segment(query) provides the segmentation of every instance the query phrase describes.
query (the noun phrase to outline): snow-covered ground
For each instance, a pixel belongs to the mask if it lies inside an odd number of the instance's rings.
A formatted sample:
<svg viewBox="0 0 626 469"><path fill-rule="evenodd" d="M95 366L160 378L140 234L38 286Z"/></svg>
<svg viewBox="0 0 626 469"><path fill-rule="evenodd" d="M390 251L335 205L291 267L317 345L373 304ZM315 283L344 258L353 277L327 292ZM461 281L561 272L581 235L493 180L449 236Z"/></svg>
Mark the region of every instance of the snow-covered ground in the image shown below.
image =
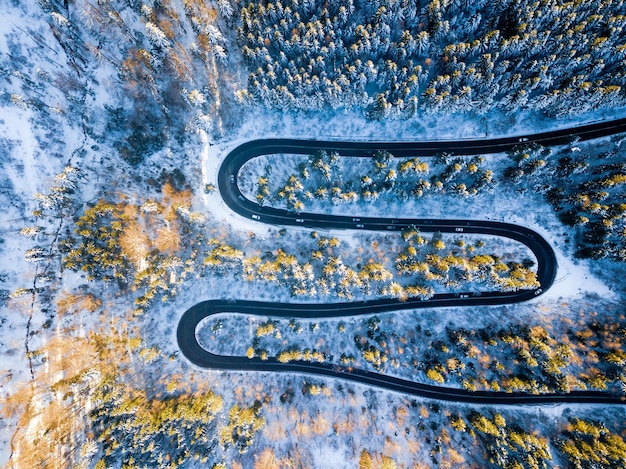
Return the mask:
<svg viewBox="0 0 626 469"><path fill-rule="evenodd" d="M418 321L441 333L445 324L470 330L501 322L508 315L518 321L537 322L549 327L560 317L566 324L575 309L594 311L610 322L614 314L611 306L603 313L599 303L593 310L594 298L603 298L611 305L619 305L622 301L609 275L593 275L593 262L574 259L569 230L562 225L542 195L527 191L522 194L498 190L496 194L485 194L479 197L480 203L473 199L455 199L445 201L443 196L434 203L422 204L413 201L410 209L393 200L380 200L380 204L358 204L359 215L368 216L411 213L417 216L459 216L491 219L515 223L530 227L546 238L555 249L559 266L556 282L548 292L528 304L497 308L484 307L470 312L457 309L410 312L404 316L394 312L394 322L384 319L392 329L412 329ZM250 139L272 137L318 138L350 138L379 140L453 138L459 137L477 138L482 136L479 128L470 121L447 119L444 126L431 125L436 131L430 132L416 123L388 123L380 126L365 122L357 116L335 116L324 120L307 119L304 125L299 117L259 111L251 120L244 123L238 136L206 146L203 161L203 182L215 184L218 164L232 148ZM533 415L546 426L559 425L565 415L587 415L599 418L603 410L594 407L562 405L529 409L501 409L517 423L529 422ZM271 227L233 215L220 200L217 193L204 195L205 205L218 220L226 220L236 232L246 233L251 231L270 242L274 231ZM515 135L566 127L606 118L602 113L559 122L538 120L533 116L513 122L501 122L497 135ZM246 330L247 344L234 343L230 334L226 333L223 349L218 342L211 342L209 348L217 346L219 352L245 354L258 326L264 323L262 319L238 318L243 322L240 327L235 323L227 324L234 317L226 315L223 319L227 325L224 330L237 330L236 337ZM317 344L327 344L336 340L337 320L318 325L320 333L298 344L303 350L307 342L312 349ZM244 283L244 287L225 291L226 297L253 299L288 298L283 295L257 291ZM348 245L359 245L354 232L334 232L332 236L337 236ZM326 210L332 213L354 213L354 207L346 205L331 206L327 203ZM285 379L306 382L308 377L272 377L262 374L257 379L266 382ZM199 299L221 298L225 297L210 290L208 295ZM299 130L299 124L315 130L303 135ZM253 196L255 188L251 185L242 188ZM305 334L310 323L301 321ZM290 227L288 232L309 231ZM253 183L255 179L253 170L248 181ZM340 460L347 457L332 451ZM257 170L264 168L260 161L256 166ZM327 462L312 467L327 467ZM386 395L380 391L373 391L377 395ZM321 380L336 384L336 380ZM544 427L541 432L551 432ZM194 301L185 301L190 306Z"/></svg>
<svg viewBox="0 0 626 469"><path fill-rule="evenodd" d="M165 381L176 375L182 382L209 382L228 404L253 402L258 396L264 403L263 414L267 423L249 454L226 453L230 463L239 460L249 468L264 447L295 459L299 453L305 467L356 467L362 448L392 456L405 468L417 460L436 466L430 443L441 437L440 429L449 429L449 413L468 413L468 406L409 399L401 395L311 376L207 371L190 366L179 354L175 335L178 318L189 306L210 298L238 298L271 301L292 299L286 288L210 275L188 278L171 301L157 303L138 319L130 314L134 292L118 290L115 286L88 282L84 273L61 270L58 262L30 263L25 260L26 251L39 244L48 250L56 242L55 233L73 232L72 218L81 212L84 204L103 198L143 201L156 196L159 191L147 181L159 178L162 169L181 168L194 192L192 209L208 214L207 231L219 231L252 251L277 247L276 228L242 218L229 211L216 192L205 194L204 186L215 183L218 166L229 150L245 141L258 138L281 137L320 139L417 140L475 138L525 134L626 115L626 108L552 120L533 115L441 116L419 117L406 121L370 122L356 111L300 114L231 107L231 115L216 117L213 130L194 134L190 128L182 149L164 148L151 156L137 170L121 160L112 142L101 139L107 123L105 106L119 106L120 94L116 68L105 57L99 62L89 59L77 88L63 71L72 63L50 28L48 18L35 0L4 2L0 27L1 75L0 104L0 293L15 293L21 288L41 288L35 297L31 293L0 300L0 405L32 383L31 360L25 352L42 350L56 337L70 342L112 326L140 335L145 347L157 347L166 362L161 368L145 363L141 372ZM503 322L506 317L549 326L555 316L567 321L576 306L610 321L624 305L615 286L624 270L619 266L575 260L567 231L540 194L499 191L474 200L447 197L431 198L426 205L414 200L408 206L387 198L357 207L363 216L383 213L414 216L487 218L522 224L538 231L556 248L559 266L557 280L551 290L529 304L467 311L455 309L413 311L380 317L386 327L411 330L418 323L442 335L447 324L470 329ZM586 415L623 425L622 412L585 406L559 406L501 410L510 420L549 435L570 415ZM82 172L75 210L64 221L50 216L34 219L31 212L39 207L33 195L48 192L66 165L78 166ZM83 310L62 316L57 305L65 294L94 291L103 305L92 312ZM0 466L8 462L19 414L0 419ZM467 448L466 463L479 466L485 462L467 434L454 434L451 447ZM336 341L337 320L320 323L312 344ZM345 250L354 250L368 240L363 235L348 231L327 233L339 238ZM280 243L296 246L311 230L290 227ZM44 377L52 372L47 357L33 354L33 374ZM257 327L245 318L249 335L231 350L244 353ZM23 227L41 225L44 232L33 239L18 235ZM140 31L145 25L126 10L123 17L131 30ZM327 205L316 208L333 213L352 213L353 207ZM46 390L33 404L41 411L54 395ZM291 402L279 399L290 388L295 394ZM363 325L358 319L349 320L354 331ZM61 379L64 371L51 376L48 385ZM83 102L82 116L77 113L76 102ZM590 292L605 300L595 304ZM52 278L44 279L45 269L52 270ZM41 421L32 419L33 433ZM229 66L236 67L236 59L231 56ZM351 336L344 343L353 347Z"/></svg>
<svg viewBox="0 0 626 469"><path fill-rule="evenodd" d="M303 211L320 212L341 215L384 216L436 218L469 218L508 222L526 226L538 232L548 240L556 251L559 268L555 284L543 297L556 299L578 296L586 292L595 293L603 297L615 297L611 286L606 284L591 272L588 262L573 258L574 246L569 235L542 194L527 190L521 193L499 185L493 190L468 199L453 195L435 194L419 199L411 198L407 201L400 201L391 196L383 194L376 202L370 203L363 202L332 205L328 202L313 201L310 209L307 205ZM255 199L258 177L263 175L263 168L270 162L272 167L272 179L276 187L285 182L289 174L297 174L298 163L307 159L303 157L286 156L279 157L280 165L266 157L256 158L242 168L240 187L249 199ZM235 229L244 232L252 230L258 235L266 237L271 229L268 225L241 217L231 212L221 200L217 192L205 195L205 203L216 219L225 220ZM203 158L203 182L216 184L218 164L231 150L246 140L237 140L231 143L205 144ZM368 174L365 170L368 163L343 162L346 172L340 172L345 181L353 174ZM484 167L496 171L510 163L504 155L486 155ZM357 236L356 232L332 233L346 239ZM527 130L533 132L547 129L536 126ZM290 230L309 231L303 228L290 227ZM255 120L255 122L268 122L269 118ZM458 128L456 135L463 130ZM359 173L359 167L365 168Z"/></svg>

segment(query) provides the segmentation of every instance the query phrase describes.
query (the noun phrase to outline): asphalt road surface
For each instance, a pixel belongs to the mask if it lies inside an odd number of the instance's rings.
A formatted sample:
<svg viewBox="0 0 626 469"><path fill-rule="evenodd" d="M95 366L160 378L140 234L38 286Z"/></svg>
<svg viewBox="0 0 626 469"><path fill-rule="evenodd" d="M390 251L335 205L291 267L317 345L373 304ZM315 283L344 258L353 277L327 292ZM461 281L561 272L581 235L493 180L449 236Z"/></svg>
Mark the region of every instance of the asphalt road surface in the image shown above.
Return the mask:
<svg viewBox="0 0 626 469"><path fill-rule="evenodd" d="M470 155L505 152L518 145L534 142L547 146L564 144L577 140L586 140L626 132L626 118L573 128L531 135L481 140L413 142L346 142L282 139L256 140L240 145L228 154L218 171L218 185L222 199L234 212L256 221L278 225L293 225L314 228L386 231L400 231L411 225L425 232L486 234L511 238L528 246L537 259L539 288L514 292L474 292L437 294L428 300L410 299L404 301L385 299L363 302L314 304L271 303L236 300L215 300L199 303L184 313L178 325L177 338L180 349L191 362L200 367L216 369L294 372L335 377L404 393L441 400L490 404L533 404L576 403L625 404L624 396L598 391L577 391L566 393L540 394L476 391L423 384L373 372L325 363L295 362L281 363L272 357L267 359L227 356L212 354L200 346L195 335L197 326L204 318L217 313L234 312L252 315L311 319L361 315L423 308L511 304L532 299L547 291L554 282L557 266L555 254L548 242L533 230L513 224L478 220L422 219L336 216L311 213L296 213L286 210L260 206L244 197L237 185L238 171L248 160L262 155L281 154L309 155L318 150L338 153L342 156L371 157L376 151L387 150L397 157L426 157L445 152L457 155Z"/></svg>

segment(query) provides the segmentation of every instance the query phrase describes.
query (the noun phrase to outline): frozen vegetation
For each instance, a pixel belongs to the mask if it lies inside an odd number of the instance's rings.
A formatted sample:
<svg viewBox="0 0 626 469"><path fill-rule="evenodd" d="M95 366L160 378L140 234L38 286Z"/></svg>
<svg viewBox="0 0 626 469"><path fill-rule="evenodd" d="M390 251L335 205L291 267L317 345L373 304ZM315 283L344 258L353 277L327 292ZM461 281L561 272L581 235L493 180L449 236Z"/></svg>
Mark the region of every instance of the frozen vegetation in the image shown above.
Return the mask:
<svg viewBox="0 0 626 469"><path fill-rule="evenodd" d="M593 304L590 298L561 306L563 316L530 320L526 313L523 321L509 320L504 328L493 316L510 314L511 307L502 307L480 319L480 327L463 323L455 309L373 315L368 318L345 318L332 321L269 318L265 320L239 315L220 315L209 318L199 325L197 332L201 345L211 352L224 355L275 356L282 362L297 360L332 363L373 370L421 382L445 383L468 389L519 391L538 393L594 388L620 393L626 388L626 350L623 345L615 346L625 324L621 322L609 325L596 317L612 318L616 312L611 304ZM593 318L585 317L580 310L595 313ZM503 353L502 348L508 348L510 353Z"/></svg>
<svg viewBox="0 0 626 469"><path fill-rule="evenodd" d="M624 102L624 76L621 70L623 55L623 16L626 11L623 3L604 0L582 2L530 1L443 1L419 2L384 0L342 0L319 5L315 1L279 2L243 2L236 36L251 70L246 89L239 93L240 98L284 109L320 109L326 107L360 107L373 118L410 117L421 111L431 113L471 112L481 114L494 109L517 112L522 109L540 110L551 115L576 113Z"/></svg>
<svg viewBox="0 0 626 469"><path fill-rule="evenodd" d="M561 405L550 407L475 406L415 398L334 379L295 374L202 370L190 365L177 348L175 332L180 315L196 302L216 298L274 301L329 302L379 298L429 297L433 293L522 289L535 286L536 261L523 245L504 238L459 234L329 231L269 226L243 219L226 209L217 192L216 170L229 149L246 140L271 137L397 140L450 139L518 135L625 115L626 5L621 1L315 0L268 1L206 0L4 0L0 28L0 465L10 468L208 467L228 468L621 467L626 465L624 406ZM530 226L555 247L559 269L553 289L530 303L493 307L427 309L336 320L305 321L224 314L204 322L196 331L204 346L215 353L324 361L452 387L537 393L590 389L623 395L626 378L624 295L626 160L622 135L550 148L524 144L507 154L402 158L383 153L358 161L329 154L267 156L250 161L240 174L239 185L251 200L296 211L373 216L492 219Z"/></svg>

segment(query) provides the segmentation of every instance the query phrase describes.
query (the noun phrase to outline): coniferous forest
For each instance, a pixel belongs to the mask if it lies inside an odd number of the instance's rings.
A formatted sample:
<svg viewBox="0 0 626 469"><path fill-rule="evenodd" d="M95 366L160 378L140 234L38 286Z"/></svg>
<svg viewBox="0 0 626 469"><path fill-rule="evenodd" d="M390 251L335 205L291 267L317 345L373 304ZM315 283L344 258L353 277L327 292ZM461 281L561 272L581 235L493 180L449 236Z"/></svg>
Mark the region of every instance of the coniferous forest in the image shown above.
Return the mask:
<svg viewBox="0 0 626 469"><path fill-rule="evenodd" d="M295 0L291 2L241 2L241 13L237 21L237 38L250 70L248 85L239 98L286 110L361 107L371 118L410 117L419 112L434 113L471 112L479 114L495 109L514 112L524 109L539 111L555 116L580 113L608 105L622 105L626 97L625 78L623 61L626 56L625 5L622 1L598 0L565 2L554 0L439 0L417 2L408 0L341 0L335 1Z"/></svg>
<svg viewBox="0 0 626 469"><path fill-rule="evenodd" d="M0 466L9 469L38 468L381 469L542 468L611 469L626 466L626 189L626 0L0 0L0 309ZM230 356L254 369L205 369L185 354L185 338L212 354ZM178 335L185 313L214 300L227 306ZM403 379L431 392L426 394L384 384ZM321 314L280 316L292 304ZM489 398L470 405L453 397L483 395ZM582 135L578 125L604 129L602 135ZM376 382L355 379L361 372L376 373ZM538 252L528 240L540 238L548 248ZM537 137L554 131L563 136L556 142ZM593 405L573 401L581 394L592 395ZM250 213L233 209L232 200L252 208ZM512 392L526 403L509 405ZM237 154L250 157L234 169Z"/></svg>

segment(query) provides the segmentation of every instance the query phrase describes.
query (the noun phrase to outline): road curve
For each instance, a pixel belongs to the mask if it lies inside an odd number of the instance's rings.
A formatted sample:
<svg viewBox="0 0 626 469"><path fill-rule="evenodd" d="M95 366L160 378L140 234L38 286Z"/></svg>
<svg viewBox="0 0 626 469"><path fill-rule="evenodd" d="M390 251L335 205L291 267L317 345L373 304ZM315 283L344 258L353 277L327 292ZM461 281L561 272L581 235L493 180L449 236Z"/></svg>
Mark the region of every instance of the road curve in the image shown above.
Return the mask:
<svg viewBox="0 0 626 469"><path fill-rule="evenodd" d="M379 300L363 302L324 304L306 304L272 303L236 300L211 300L196 304L184 313L178 325L177 338L180 348L187 359L196 365L205 368L229 370L247 370L281 372L292 372L332 377L379 387L398 392L438 400L490 405L496 404L507 405L549 404L562 403L613 404L625 404L624 397L599 391L574 391L567 393L537 394L484 391L469 391L464 389L430 385L369 371L325 363L313 363L302 361L282 363L271 357L267 359L226 356L214 354L201 347L195 336L196 327L205 318L215 314L233 312L254 315L312 319L370 314L405 309L452 305L454 300L433 302L408 300L405 304L390 300Z"/></svg>
<svg viewBox="0 0 626 469"><path fill-rule="evenodd" d="M574 139L587 140L626 131L626 119L531 135L483 140L415 142L344 142L284 139L272 139L251 141L237 147L226 156L218 172L218 186L224 202L237 214L265 223L323 228L399 231L413 224L423 232L458 232L493 235L511 238L528 246L537 259L539 288L514 292L455 293L437 294L428 300L411 299L404 301L386 299L364 302L317 304L294 304L223 300L208 301L197 304L184 313L178 325L177 338L181 351L194 364L204 368L297 372L337 377L401 392L435 399L489 404L538 404L568 402L608 404L624 403L623 396L594 391L578 391L565 394L545 394L537 395L486 391L476 392L417 383L387 375L328 364L301 362L280 363L274 358L266 359L215 355L202 348L197 341L195 334L198 323L207 316L223 312L234 312L265 316L310 318L350 316L397 310L451 306L497 305L521 302L534 298L546 291L554 282L557 266L556 257L549 243L533 230L507 223L488 221L334 216L311 213L296 213L281 209L260 206L244 197L237 185L238 172L247 161L258 156L273 154L293 154L308 155L318 150L334 151L343 156L369 157L378 150L386 150L399 157L431 156L444 152L460 155L495 153L508 151L518 144L536 142L545 146L569 143Z"/></svg>

